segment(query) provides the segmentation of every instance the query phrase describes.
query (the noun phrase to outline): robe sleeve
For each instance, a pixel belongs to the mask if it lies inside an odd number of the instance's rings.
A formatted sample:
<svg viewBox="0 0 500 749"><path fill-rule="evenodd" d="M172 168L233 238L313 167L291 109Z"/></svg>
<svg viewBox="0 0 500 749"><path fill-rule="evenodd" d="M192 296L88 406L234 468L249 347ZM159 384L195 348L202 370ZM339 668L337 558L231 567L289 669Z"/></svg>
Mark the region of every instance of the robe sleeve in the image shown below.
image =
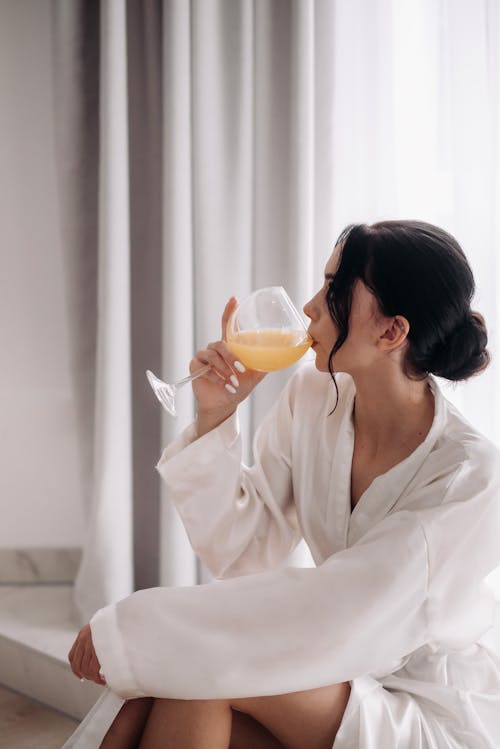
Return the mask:
<svg viewBox="0 0 500 749"><path fill-rule="evenodd" d="M175 442L164 450L157 467L169 490L169 495L175 505L185 527L192 547L216 578L238 576L271 568L286 558L301 539L293 496L291 462L292 456L293 381L289 381L281 396L257 431L253 446L254 464L251 468L242 464L242 446L236 416L229 418L218 427L197 440L193 425Z"/></svg>
<svg viewBox="0 0 500 749"><path fill-rule="evenodd" d="M110 688L123 697L149 696L188 699L227 698L276 694L313 688L348 680L362 674L380 671L423 644L428 638L426 603L428 584L428 548L417 513L405 511L386 517L353 546L331 556L318 568L285 568L189 588L157 588L140 591L119 602L98 611L90 622L95 649Z"/></svg>

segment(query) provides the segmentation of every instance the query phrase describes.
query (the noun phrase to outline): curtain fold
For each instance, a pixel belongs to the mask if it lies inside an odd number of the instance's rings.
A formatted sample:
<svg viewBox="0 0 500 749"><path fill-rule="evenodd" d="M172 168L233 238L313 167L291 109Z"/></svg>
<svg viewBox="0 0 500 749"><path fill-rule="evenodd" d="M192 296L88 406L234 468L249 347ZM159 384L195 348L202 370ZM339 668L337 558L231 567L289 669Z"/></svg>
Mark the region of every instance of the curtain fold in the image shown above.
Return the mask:
<svg viewBox="0 0 500 749"><path fill-rule="evenodd" d="M127 125L126 54L124 41L125 19L123 4L119 1L105 3L53 3L54 48L53 69L56 82L56 136L63 237L65 241L68 312L74 339L72 358L75 398L79 411L82 479L87 499L87 523L82 559L75 583L75 614L84 623L100 606L128 595L132 590L131 506L130 325Z"/></svg>
<svg viewBox="0 0 500 749"><path fill-rule="evenodd" d="M126 62L127 70L129 140L130 252L130 282L132 405L133 536L134 589L152 587L158 584L160 551L159 543L160 495L154 464L161 442L161 411L145 376L146 368L158 373L161 369L162 309L163 288L162 277L163 256L162 247L163 166L163 125L162 3L158 0L149 0L139 3L134 0L127 0Z"/></svg>
<svg viewBox="0 0 500 749"><path fill-rule="evenodd" d="M498 260L500 163L498 137L500 20L498 4L492 0L472 4L438 0L348 0L130 0L111 0L101 3L75 4L68 23L68 4L56 2L58 50L74 60L65 74L56 66L61 95L58 105L66 161L61 171L61 199L68 209L66 236L75 236L68 255L68 285L74 290L93 266L98 281L97 362L93 361L90 331L81 325L84 294L68 295L75 319L75 352L85 346L90 355L74 387L88 395L95 375L95 417L82 407L88 470L94 488L84 555L75 590L82 617L138 587L193 584L210 578L196 562L183 529L153 468L161 450L194 415L190 387L179 391L177 422L162 412L143 375L148 367L172 383L186 374L194 351L220 336L220 316L227 299L273 283L284 285L300 307L321 282L324 264L342 227L351 222L369 222L389 218L420 218L443 226L458 237L470 259L478 282L477 304L489 321L493 354L498 348L500 264ZM485 376L447 392L484 432L500 442L500 401L494 384L499 372L495 362ZM81 131L89 116L88 69L82 79L80 45L88 45L84 31L100 6L100 51L91 67L100 77L100 130ZM241 409L242 429L249 447L251 435L291 372L270 374ZM99 158L98 207L83 215L97 183L96 168L83 169L83 154ZM92 473L87 444L92 426L95 459ZM70 88L71 79L85 84L78 94ZM302 549L293 561L308 561ZM99 215L98 254L94 240ZM75 142L74 163L68 157Z"/></svg>
<svg viewBox="0 0 500 749"><path fill-rule="evenodd" d="M58 179L57 199L60 205L61 235L64 248L63 258L66 283L67 314L70 328L70 368L73 384L73 395L77 413L81 481L85 500L84 514L89 515L93 490L93 445L95 405L97 308L99 141L100 11L98 0L76 0L72 4L61 0L54 0L52 4L53 47L52 66L54 85L55 154Z"/></svg>
<svg viewBox="0 0 500 749"><path fill-rule="evenodd" d="M163 255L162 278L162 334L161 375L170 383L187 376L188 364L195 350L195 299L193 287L194 265L194 219L195 211L192 182L192 156L191 25L191 3L174 0L163 4L162 37L163 93L162 164L162 237ZM160 584L165 585L189 585L197 582L197 564L185 533L163 486L161 492L160 533ZM177 398L177 421L173 421L167 414L162 414L162 443L166 444L178 434L179 425L189 422L193 415L193 405L186 388Z"/></svg>
<svg viewBox="0 0 500 749"><path fill-rule="evenodd" d="M124 4L119 0L110 0L101 4L100 85L100 115L98 253L97 341L94 449L94 492L83 551L83 556L75 583L75 602L82 621L87 621L100 606L127 596L133 589L132 562L132 485L130 327L130 260L128 138L126 59L126 17Z"/></svg>

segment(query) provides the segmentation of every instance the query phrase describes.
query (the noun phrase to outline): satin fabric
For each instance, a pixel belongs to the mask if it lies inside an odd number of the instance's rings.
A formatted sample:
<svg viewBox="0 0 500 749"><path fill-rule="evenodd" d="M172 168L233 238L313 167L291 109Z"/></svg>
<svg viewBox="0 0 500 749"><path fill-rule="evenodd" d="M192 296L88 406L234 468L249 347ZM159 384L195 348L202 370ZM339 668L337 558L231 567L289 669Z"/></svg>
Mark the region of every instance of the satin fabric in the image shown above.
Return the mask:
<svg viewBox="0 0 500 749"><path fill-rule="evenodd" d="M167 483L195 550L220 581L195 588L157 588L141 591L99 611L91 621L93 641L110 689L123 698L147 695L192 699L277 694L349 680L352 692L334 747L340 749L465 747L476 749L500 746L500 668L497 608L493 574L500 564L499 531L500 465L498 449L472 427L443 396L435 380L428 379L435 398L434 422L424 442L405 460L374 480L350 513L350 473L354 440L353 418L354 383L347 375L338 375L339 401L334 413L335 393L330 378L305 364L294 375L255 436L253 467L241 464L241 444L235 416L198 440L193 425L163 452L157 468ZM286 568L281 564L303 536L317 566L310 569Z"/></svg>

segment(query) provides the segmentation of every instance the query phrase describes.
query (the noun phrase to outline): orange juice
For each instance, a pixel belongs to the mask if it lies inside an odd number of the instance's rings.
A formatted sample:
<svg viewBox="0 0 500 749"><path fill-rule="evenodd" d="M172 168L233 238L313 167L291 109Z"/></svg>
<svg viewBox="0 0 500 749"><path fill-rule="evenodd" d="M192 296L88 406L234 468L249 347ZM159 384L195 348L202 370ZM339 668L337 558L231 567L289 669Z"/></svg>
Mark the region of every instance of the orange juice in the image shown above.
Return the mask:
<svg viewBox="0 0 500 749"><path fill-rule="evenodd" d="M241 331L227 341L228 347L235 357L251 370L267 372L286 368L300 359L311 345L313 339L304 331L291 331L276 329L257 329L259 330Z"/></svg>

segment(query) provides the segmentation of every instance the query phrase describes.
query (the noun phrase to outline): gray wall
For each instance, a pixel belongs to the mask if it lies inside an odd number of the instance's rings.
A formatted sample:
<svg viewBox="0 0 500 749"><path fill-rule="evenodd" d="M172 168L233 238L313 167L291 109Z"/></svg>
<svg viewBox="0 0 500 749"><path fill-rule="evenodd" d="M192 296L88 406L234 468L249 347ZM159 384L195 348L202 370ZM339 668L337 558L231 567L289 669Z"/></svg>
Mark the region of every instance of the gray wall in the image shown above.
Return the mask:
<svg viewBox="0 0 500 749"><path fill-rule="evenodd" d="M83 536L82 493L75 405L69 363L69 331L64 281L63 258L56 185L51 56L50 0L0 0L0 284L1 294L0 339L1 344L0 397L0 548L80 546Z"/></svg>

